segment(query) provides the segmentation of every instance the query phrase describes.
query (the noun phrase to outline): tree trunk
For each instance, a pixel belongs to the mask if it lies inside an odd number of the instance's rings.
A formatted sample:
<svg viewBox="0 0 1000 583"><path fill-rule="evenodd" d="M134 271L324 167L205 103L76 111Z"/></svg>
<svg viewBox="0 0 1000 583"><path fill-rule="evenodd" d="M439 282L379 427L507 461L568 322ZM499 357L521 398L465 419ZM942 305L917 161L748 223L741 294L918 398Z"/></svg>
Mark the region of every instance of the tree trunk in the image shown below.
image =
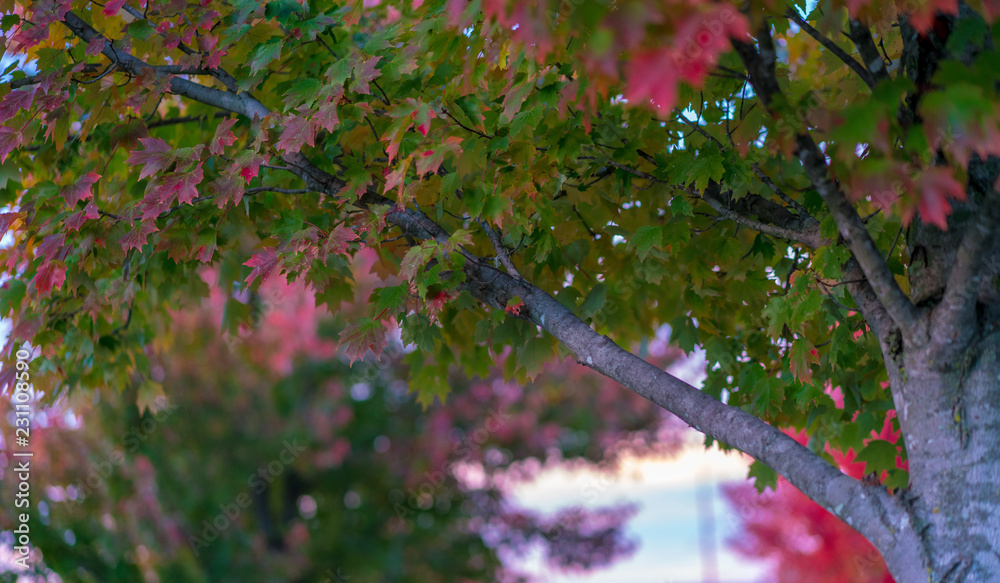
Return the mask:
<svg viewBox="0 0 1000 583"><path fill-rule="evenodd" d="M916 532L923 547L919 552L927 570L926 581L1000 581L1000 331L997 306L989 310L980 310L977 339L957 355L950 355L931 344L903 352L899 386L893 391L910 466L910 487L900 495L909 515L910 527ZM913 579L901 575L908 570L906 565L894 564L887 555L890 569L902 583Z"/></svg>

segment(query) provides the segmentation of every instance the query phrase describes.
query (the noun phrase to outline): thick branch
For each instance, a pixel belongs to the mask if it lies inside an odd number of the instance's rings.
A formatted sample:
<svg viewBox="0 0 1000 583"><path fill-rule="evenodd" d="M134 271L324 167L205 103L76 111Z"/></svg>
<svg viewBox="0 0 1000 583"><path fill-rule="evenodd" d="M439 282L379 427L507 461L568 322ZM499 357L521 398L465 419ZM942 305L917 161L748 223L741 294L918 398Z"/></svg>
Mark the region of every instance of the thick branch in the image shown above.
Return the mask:
<svg viewBox="0 0 1000 583"><path fill-rule="evenodd" d="M879 51L875 44L869 27L855 19L851 19L849 37L853 42L867 69L876 83L890 78L882 55Z"/></svg>
<svg viewBox="0 0 1000 583"><path fill-rule="evenodd" d="M983 278L984 265L996 248L997 239L1000 234L1000 191L991 188L984 198L975 219L966 233L959 247L942 302L936 308L932 318L932 340L939 348L963 349L976 333L976 305Z"/></svg>
<svg viewBox="0 0 1000 583"><path fill-rule="evenodd" d="M837 222L839 232L848 245L881 303L899 328L904 331L907 340L922 344L927 334L920 324L920 313L899 286L859 215L844 194L837 183L832 180L824 155L805 129L797 136L796 154L809 178L821 196ZM756 93L768 109L779 91L775 72L775 55L769 31L764 27L759 34L760 53L752 45L733 39L733 45L750 74L750 81Z"/></svg>

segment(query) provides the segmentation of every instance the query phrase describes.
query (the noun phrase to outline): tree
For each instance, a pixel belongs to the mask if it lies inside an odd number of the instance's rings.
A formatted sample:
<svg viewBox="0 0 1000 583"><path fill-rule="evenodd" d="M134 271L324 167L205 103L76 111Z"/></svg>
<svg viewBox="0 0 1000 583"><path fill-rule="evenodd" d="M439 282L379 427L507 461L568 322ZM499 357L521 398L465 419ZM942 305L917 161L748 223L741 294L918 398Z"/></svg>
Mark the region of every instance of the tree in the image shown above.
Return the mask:
<svg viewBox="0 0 1000 583"><path fill-rule="evenodd" d="M149 1L143 6L44 0L4 5L8 54L25 56L27 66L14 67L2 103L3 224L15 239L3 256L9 274L0 308L16 321L6 352L25 340L37 347L49 392L113 387L148 367L143 350L162 337L172 314L208 292L195 270L211 262L226 293L280 275L307 282L334 311L350 288L346 259L362 248L377 248L385 283L339 338L352 359L384 350L386 324L400 325L412 382L423 404L447 396L450 369L481 370L503 353L506 373L523 381L536 375L545 361L569 356L672 412L708 437L753 456L759 485L773 484L778 474L872 541L897 581L990 580L1000 575L996 480L1000 448L998 200L995 3L859 1L784 6L770 3L552 1L548 2L273 3ZM702 392L642 359L642 340L666 323L681 349L704 345L711 369ZM825 459L824 444L839 452L853 448L881 482L846 476ZM902 434L900 445L868 439L890 413ZM807 429L811 440L803 447L778 428ZM843 390L846 408L835 408L827 388ZM909 471L896 467L896 455L906 455Z"/></svg>
<svg viewBox="0 0 1000 583"><path fill-rule="evenodd" d="M334 353L333 340L343 327L343 313L335 318L314 303L304 284L289 286L273 278L252 296L231 297L215 287L201 308L179 314L170 330L177 340L154 358L167 395L146 392L151 386L138 381L93 403L80 392L59 401L33 435L33 478L47 507L43 520L32 521L32 542L45 559L38 566L55 572L66 581L131 582L148 578L183 581L309 581L332 583L375 581L523 581L503 558L539 549L553 569L595 569L626 556L635 547L622 528L632 513L629 505L602 505L599 488L587 493L592 509L568 507L548 516L519 507L509 496L507 482L530 477L547 462L588 462L612 469L619 455L674 451L680 444L683 424L670 422L663 410L633 394L622 400L616 384L571 362L549 365L537 381L524 388L495 371L481 378L450 377L456 393L444 407L421 408L407 392L398 340L387 346L394 356L349 366L345 355ZM236 304L256 310L256 327L234 338L219 334L221 320ZM353 266L360 294L369 293L378 278L367 273L374 253L368 251ZM665 363L677 353L660 341L653 349ZM568 382L587 389L571 393L557 389ZM17 485L4 480L4 495L12 498ZM6 530L13 529L6 514L0 517ZM561 406L540 406L547 399ZM581 415L588 408L600 414Z"/></svg>

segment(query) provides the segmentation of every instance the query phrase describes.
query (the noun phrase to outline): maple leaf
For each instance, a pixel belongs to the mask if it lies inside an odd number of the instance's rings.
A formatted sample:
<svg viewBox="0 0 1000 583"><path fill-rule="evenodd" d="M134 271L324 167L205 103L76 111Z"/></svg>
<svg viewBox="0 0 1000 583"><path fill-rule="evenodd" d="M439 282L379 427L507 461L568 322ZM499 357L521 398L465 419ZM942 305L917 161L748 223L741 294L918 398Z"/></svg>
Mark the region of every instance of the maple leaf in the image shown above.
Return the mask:
<svg viewBox="0 0 1000 583"><path fill-rule="evenodd" d="M88 43L85 53L88 56L96 56L102 53L105 46L105 39L101 36L94 36Z"/></svg>
<svg viewBox="0 0 1000 583"><path fill-rule="evenodd" d="M109 17L117 15L125 4L125 0L109 0L104 4L103 13L104 15Z"/></svg>
<svg viewBox="0 0 1000 583"><path fill-rule="evenodd" d="M49 235L44 238L42 243L35 249L35 258L41 257L50 260L55 259L65 244L65 235L61 233Z"/></svg>
<svg viewBox="0 0 1000 583"><path fill-rule="evenodd" d="M338 98L335 97L330 101L320 106L313 118L317 126L329 132L331 132L336 129L340 122L337 111L337 104Z"/></svg>
<svg viewBox="0 0 1000 583"><path fill-rule="evenodd" d="M245 191L245 182L241 181L231 174L226 174L218 178L208 185L209 190L214 193L214 200L218 208L222 209L231 201L235 205L239 204Z"/></svg>
<svg viewBox="0 0 1000 583"><path fill-rule="evenodd" d="M259 167L267 161L264 157L249 150L245 150L235 157L233 166L230 169L230 173L237 174L243 177L247 183L259 175Z"/></svg>
<svg viewBox="0 0 1000 583"><path fill-rule="evenodd" d="M230 146L237 140L231 129L238 119L234 118L230 118L221 122L217 127L214 136L209 145L209 153L215 155L221 155L225 152L225 147Z"/></svg>
<svg viewBox="0 0 1000 583"><path fill-rule="evenodd" d="M127 162L130 164L143 164L144 166L139 175L139 179L145 178L163 171L173 163L174 159L170 146L163 140L158 138L141 138L140 141L145 148L143 151L133 150Z"/></svg>
<svg viewBox="0 0 1000 583"><path fill-rule="evenodd" d="M45 261L39 267L34 277L31 282L35 289L39 297L44 297L49 295L52 289L59 289L65 281L67 266L61 261Z"/></svg>
<svg viewBox="0 0 1000 583"><path fill-rule="evenodd" d="M309 119L304 116L295 116L286 120L285 124L285 128L279 140L275 145L276 149L286 152L297 152L306 144L310 146L314 146L315 127Z"/></svg>
<svg viewBox="0 0 1000 583"><path fill-rule="evenodd" d="M525 305L521 299L517 295L508 301L505 307L505 313L509 315L513 315L517 316L521 315L521 311Z"/></svg>
<svg viewBox="0 0 1000 583"><path fill-rule="evenodd" d="M667 115L672 111L677 99L677 85L680 75L672 52L668 49L657 49L636 53L626 67L626 84L625 95L628 100L637 104L651 104L662 115Z"/></svg>
<svg viewBox="0 0 1000 583"><path fill-rule="evenodd" d="M4 213L0 213L0 240L4 237L9 229L16 224L19 224L21 219L23 219L25 215L21 212L6 212Z"/></svg>
<svg viewBox="0 0 1000 583"><path fill-rule="evenodd" d="M436 319L438 315L447 303L456 297L458 295L447 291L430 292L425 301L429 317L432 322Z"/></svg>
<svg viewBox="0 0 1000 583"><path fill-rule="evenodd" d="M381 74L376 68L377 63L381 60L381 56L374 56L354 66L354 82L352 87L355 92L366 95L370 93L369 83Z"/></svg>
<svg viewBox="0 0 1000 583"><path fill-rule="evenodd" d="M85 175L74 183L64 188L61 193L67 204L71 207L75 206L78 201L92 198L92 194L91 187L101 178L100 174L90 172Z"/></svg>
<svg viewBox="0 0 1000 583"><path fill-rule="evenodd" d="M818 351L812 347L808 340L798 339L794 341L789 354L790 360L790 371L794 377L801 382L807 384L812 383L812 375L811 364L819 365Z"/></svg>
<svg viewBox="0 0 1000 583"><path fill-rule="evenodd" d="M387 193L396 188L398 188L401 195L404 184L404 180L409 160L409 158L405 159L393 170L385 169L385 175L386 181L383 193Z"/></svg>
<svg viewBox="0 0 1000 583"><path fill-rule="evenodd" d="M221 49L217 49L210 52L204 59L203 63L205 68L212 69L216 69L220 67L222 57L228 54L226 50Z"/></svg>
<svg viewBox="0 0 1000 583"><path fill-rule="evenodd" d="M340 344L345 347L345 353L351 365L357 360L362 360L369 349L375 354L376 358L380 358L387 344L384 324L376 320L369 318L364 318L347 326L341 334L340 339Z"/></svg>
<svg viewBox="0 0 1000 583"><path fill-rule="evenodd" d="M259 276L263 285L280 263L280 257L277 253L275 247L263 247L263 250L254 255L246 262L242 265L248 266L253 268L251 272L244 281L249 287Z"/></svg>
<svg viewBox="0 0 1000 583"><path fill-rule="evenodd" d="M3 97L2 101L0 101L0 123L5 122L10 119L21 110L29 110L35 93L35 87L29 88L23 88L12 91Z"/></svg>
<svg viewBox="0 0 1000 583"><path fill-rule="evenodd" d="M96 206L93 202L87 204L83 210L73 213L66 219L64 224L68 231L78 231L87 220L91 220L99 218L99 212Z"/></svg>
<svg viewBox="0 0 1000 583"><path fill-rule="evenodd" d="M148 235L159 230L153 221L149 220L142 220L138 226L120 238L118 242L122 247L123 251L127 252L131 248L141 251L142 247L147 244Z"/></svg>
<svg viewBox="0 0 1000 583"><path fill-rule="evenodd" d="M951 211L951 207L947 199L952 198L962 201L966 201L966 194L960 183L955 179L951 169L944 167L934 167L924 171L922 175L917 179L917 186L920 197L918 207L922 220L926 222L937 226L944 231L948 230L947 218Z"/></svg>
<svg viewBox="0 0 1000 583"><path fill-rule="evenodd" d="M327 253L344 254L348 251L350 242L360 239L355 231L346 225L340 224L330 234L325 244L324 251Z"/></svg>
<svg viewBox="0 0 1000 583"><path fill-rule="evenodd" d="M177 177L176 189L179 202L182 203L193 204L193 200L198 197L197 185L201 183L203 176L202 164L200 162L193 171L176 175Z"/></svg>
<svg viewBox="0 0 1000 583"><path fill-rule="evenodd" d="M5 162L10 153L21 144L22 139L22 135L20 131L6 126L0 126L0 163Z"/></svg>

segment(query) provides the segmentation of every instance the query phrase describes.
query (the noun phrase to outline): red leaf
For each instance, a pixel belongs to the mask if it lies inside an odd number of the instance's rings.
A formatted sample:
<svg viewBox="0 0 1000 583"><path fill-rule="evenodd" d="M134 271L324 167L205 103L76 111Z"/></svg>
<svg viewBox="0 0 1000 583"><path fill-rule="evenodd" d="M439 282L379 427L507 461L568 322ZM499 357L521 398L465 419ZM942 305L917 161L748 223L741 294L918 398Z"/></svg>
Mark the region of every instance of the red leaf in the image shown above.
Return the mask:
<svg viewBox="0 0 1000 583"><path fill-rule="evenodd" d="M173 161L173 157L170 146L164 141L158 138L143 138L139 140L146 149L142 151L132 151L131 155L127 162L130 164L144 164L144 168L139 172L139 180L155 174L169 167Z"/></svg>
<svg viewBox="0 0 1000 583"><path fill-rule="evenodd" d="M658 49L637 53L627 65L626 74L627 81L625 95L629 101L638 105L650 104L662 114L669 114L675 105L677 97L677 85L679 81L679 72L671 51L667 49Z"/></svg>
<svg viewBox="0 0 1000 583"><path fill-rule="evenodd" d="M917 182L918 190L920 197L918 207L922 220L928 223L936 225L943 231L948 230L947 218L951 211L948 199L952 198L962 201L966 200L966 195L960 183L955 179L951 170L944 167L934 167L924 171Z"/></svg>
<svg viewBox="0 0 1000 583"><path fill-rule="evenodd" d="M449 301L457 297L457 294L453 294L446 291L440 291L440 292L429 295L425 301L428 312L428 316L433 323L437 316L447 303Z"/></svg>
<svg viewBox="0 0 1000 583"><path fill-rule="evenodd" d="M21 144L22 138L20 131L14 129L6 126L0 126L0 163L5 162L10 152L16 148Z"/></svg>
<svg viewBox="0 0 1000 583"><path fill-rule="evenodd" d="M259 276L263 285L280 263L280 258L274 247L264 247L262 251L251 257L244 265L254 268L244 282L250 286Z"/></svg>
<svg viewBox="0 0 1000 583"><path fill-rule="evenodd" d="M117 15L125 3L125 0L109 0L104 4L103 13L106 16L113 16Z"/></svg>
<svg viewBox="0 0 1000 583"><path fill-rule="evenodd" d="M234 176L234 175L228 174L215 179L209 186L209 190L214 193L216 205L222 210L231 200L235 206L241 201L245 190L245 183Z"/></svg>
<svg viewBox="0 0 1000 583"><path fill-rule="evenodd" d="M220 66L221 58L227 54L227 51L220 49L212 51L205 57L204 62L204 66L209 69L216 69Z"/></svg>
<svg viewBox="0 0 1000 583"><path fill-rule="evenodd" d="M325 251L329 253L341 254L345 254L349 248L349 243L359 239L355 231L342 224L336 227L331 233L325 244Z"/></svg>
<svg viewBox="0 0 1000 583"><path fill-rule="evenodd" d="M97 207L91 202L86 205L84 210L71 214L66 220L64 224L68 231L78 231L86 221L96 219L100 216Z"/></svg>
<svg viewBox="0 0 1000 583"><path fill-rule="evenodd" d="M61 193L69 206L74 207L78 201L92 198L92 193L91 188L102 176L91 171L75 182L75 183L64 188Z"/></svg>
<svg viewBox="0 0 1000 583"><path fill-rule="evenodd" d="M61 261L45 261L38 269L31 282L40 298L49 295L52 289L60 289L66 278L66 265Z"/></svg>
<svg viewBox="0 0 1000 583"><path fill-rule="evenodd" d="M193 200L198 197L197 185L203 180L203 172L201 163L199 163L193 171L174 176L178 176L176 187L178 199L181 204L193 204Z"/></svg>
<svg viewBox="0 0 1000 583"><path fill-rule="evenodd" d="M118 243L122 245L123 251L127 252L131 248L141 251L142 247L147 244L148 235L159 230L153 221L144 221L140 222L139 226L128 233L119 239Z"/></svg>
<svg viewBox="0 0 1000 583"><path fill-rule="evenodd" d="M336 96L333 100L320 106L316 114L313 118L318 127L322 128L331 133L339 124L339 119L337 111L337 103L338 99Z"/></svg>
<svg viewBox="0 0 1000 583"><path fill-rule="evenodd" d="M387 344L384 326L378 321L370 319L365 319L360 321L352 323L345 328L340 337L340 344L345 346L345 353L351 365L356 360L363 360L366 353L369 348L379 359Z"/></svg>
<svg viewBox="0 0 1000 583"><path fill-rule="evenodd" d="M315 128L309 119L303 116L295 116L288 119L285 123L285 128L279 140L276 145L276 149L288 152L298 152L306 143L310 146L314 146L314 140Z"/></svg>
<svg viewBox="0 0 1000 583"><path fill-rule="evenodd" d="M519 299L515 304L509 305L505 308L505 313L509 315L512 314L516 316L521 314L521 311L525 304Z"/></svg>
<svg viewBox="0 0 1000 583"><path fill-rule="evenodd" d="M100 55L103 50L105 45L105 41L104 37L100 36L94 36L88 43L85 53L88 56L95 56Z"/></svg>
<svg viewBox="0 0 1000 583"><path fill-rule="evenodd" d="M21 110L29 110L35 93L35 87L29 88L24 88L12 91L6 95L0 103L0 123L7 121L15 115Z"/></svg>
<svg viewBox="0 0 1000 583"><path fill-rule="evenodd" d="M236 118L232 118L223 121L217 126L215 134L209 146L209 153L215 155L223 155L226 146L230 146L236 141L236 137L231 130L231 129L236 122Z"/></svg>
<svg viewBox="0 0 1000 583"><path fill-rule="evenodd" d="M2 239L15 221L24 217L24 213L18 212L9 212L5 213L0 213L0 239Z"/></svg>
<svg viewBox="0 0 1000 583"><path fill-rule="evenodd" d="M65 240L65 235L61 233L46 236L43 241L35 250L35 258L42 257L49 261L55 259L64 246Z"/></svg>
<svg viewBox="0 0 1000 583"><path fill-rule="evenodd" d="M247 150L236 156L233 166L229 172L237 173L245 179L246 183L250 182L252 178L257 177L259 172L259 167L267 161L264 157Z"/></svg>
<svg viewBox="0 0 1000 583"><path fill-rule="evenodd" d="M376 56L362 62L354 67L354 83L352 87L357 93L364 94L370 94L370 90L369 83L381 74L376 70L376 66L381 57Z"/></svg>

